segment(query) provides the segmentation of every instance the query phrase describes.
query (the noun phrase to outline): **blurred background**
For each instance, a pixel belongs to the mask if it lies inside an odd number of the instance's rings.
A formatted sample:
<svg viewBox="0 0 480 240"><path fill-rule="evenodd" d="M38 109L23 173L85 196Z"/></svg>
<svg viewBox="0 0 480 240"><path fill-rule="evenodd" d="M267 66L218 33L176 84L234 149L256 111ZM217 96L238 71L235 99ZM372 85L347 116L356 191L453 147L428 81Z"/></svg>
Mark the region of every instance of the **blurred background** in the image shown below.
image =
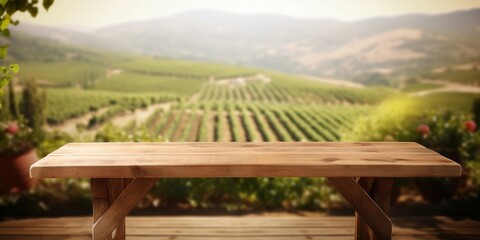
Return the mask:
<svg viewBox="0 0 480 240"><path fill-rule="evenodd" d="M88 179L49 180L33 181L28 178L28 168L34 162L67 142L102 141L225 142L326 141L415 141L463 165L463 177L454 179L398 180L391 201L413 212L479 214L480 173L479 134L477 127L480 122L480 1L381 1L377 0L355 1L199 1L93 1L42 1L43 7L35 1L13 1L0 1L2 17L1 34L3 83L0 114L0 217L86 215L91 213L90 187ZM183 212L315 211L334 212L349 207L323 178L260 178L256 179L160 179L136 211Z"/></svg>

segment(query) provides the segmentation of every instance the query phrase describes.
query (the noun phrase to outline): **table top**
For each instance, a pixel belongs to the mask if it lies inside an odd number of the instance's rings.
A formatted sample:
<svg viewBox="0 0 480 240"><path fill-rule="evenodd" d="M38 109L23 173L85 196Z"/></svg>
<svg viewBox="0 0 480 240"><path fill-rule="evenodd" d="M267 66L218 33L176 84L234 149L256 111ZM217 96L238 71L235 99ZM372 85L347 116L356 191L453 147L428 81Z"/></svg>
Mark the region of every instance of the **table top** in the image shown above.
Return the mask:
<svg viewBox="0 0 480 240"><path fill-rule="evenodd" d="M408 142L280 142L246 143L224 143L213 142L209 143L68 143L32 165L30 171L31 177L38 178L161 178L199 177L452 177L461 175L460 165L416 143Z"/></svg>

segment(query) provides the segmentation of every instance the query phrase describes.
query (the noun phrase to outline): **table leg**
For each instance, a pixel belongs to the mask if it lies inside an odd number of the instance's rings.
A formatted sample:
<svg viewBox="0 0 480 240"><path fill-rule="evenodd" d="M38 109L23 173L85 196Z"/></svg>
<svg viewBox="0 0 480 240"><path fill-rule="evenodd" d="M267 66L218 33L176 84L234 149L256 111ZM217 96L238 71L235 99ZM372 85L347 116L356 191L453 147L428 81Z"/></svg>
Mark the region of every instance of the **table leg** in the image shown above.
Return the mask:
<svg viewBox="0 0 480 240"><path fill-rule="evenodd" d="M394 183L394 179L392 178L375 178L374 183L373 189L372 190L371 195L373 199L386 215L389 215L390 211L390 196ZM382 239L376 234L373 235L373 240L377 240Z"/></svg>
<svg viewBox="0 0 480 240"><path fill-rule="evenodd" d="M93 211L93 223L95 224L104 213L109 207L110 203L109 204L108 179L93 178L95 179L91 179L91 192ZM105 239L111 240L111 236Z"/></svg>
<svg viewBox="0 0 480 240"><path fill-rule="evenodd" d="M355 240L370 239L371 234L370 233L371 230L368 225L356 211L355 213ZM370 194L374 182L374 178L367 178L363 177L357 179L357 183L362 187L367 194Z"/></svg>
<svg viewBox="0 0 480 240"><path fill-rule="evenodd" d="M329 180L332 184L352 206L361 218L364 222L365 221L372 230L377 240L378 239L391 239L392 231L392 222L384 211L377 204L367 192L352 178L329 178ZM370 239L370 233L369 236L359 235L357 239ZM379 186L383 193L386 188L383 183ZM384 194L379 194L383 197L380 199L384 199ZM386 204L384 200L381 204ZM373 185L375 187L375 180Z"/></svg>
<svg viewBox="0 0 480 240"><path fill-rule="evenodd" d="M94 223L92 230L92 235L94 240L113 239L125 239L125 217L136 204L148 191L154 184L156 179L145 179L134 179L133 181L126 179L92 179L91 182L93 207Z"/></svg>

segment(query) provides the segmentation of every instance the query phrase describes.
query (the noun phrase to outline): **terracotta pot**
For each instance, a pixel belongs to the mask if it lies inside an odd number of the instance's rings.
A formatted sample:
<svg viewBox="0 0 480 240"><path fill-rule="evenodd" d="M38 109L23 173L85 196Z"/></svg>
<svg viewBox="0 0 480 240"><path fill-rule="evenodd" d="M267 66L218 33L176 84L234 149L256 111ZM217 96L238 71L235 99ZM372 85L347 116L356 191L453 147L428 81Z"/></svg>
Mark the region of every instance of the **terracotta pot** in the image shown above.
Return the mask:
<svg viewBox="0 0 480 240"><path fill-rule="evenodd" d="M38 157L35 148L21 154L15 155L0 155L0 192L4 193L11 192L19 191L23 191L27 190L31 188L36 184L36 180L30 178L29 170L31 165L37 161L38 161Z"/></svg>

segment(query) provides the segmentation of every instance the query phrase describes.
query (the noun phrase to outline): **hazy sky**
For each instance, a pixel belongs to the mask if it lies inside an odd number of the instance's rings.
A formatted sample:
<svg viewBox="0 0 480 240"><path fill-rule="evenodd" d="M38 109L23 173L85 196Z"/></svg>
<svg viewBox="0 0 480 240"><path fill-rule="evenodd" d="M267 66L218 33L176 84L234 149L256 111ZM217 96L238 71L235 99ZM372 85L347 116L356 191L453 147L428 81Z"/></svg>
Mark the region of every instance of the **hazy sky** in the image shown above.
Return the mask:
<svg viewBox="0 0 480 240"><path fill-rule="evenodd" d="M241 13L274 13L303 18L319 17L324 18L331 18L348 21L378 16L384 16L399 15L409 13L427 13L432 14L480 7L480 0L288 0L194 0L56 0L47 14L42 10L34 20L25 13L16 14L16 19L27 22L60 27L73 27L87 30L122 22L155 18L172 15L190 10L203 9L212 9L230 11Z"/></svg>

